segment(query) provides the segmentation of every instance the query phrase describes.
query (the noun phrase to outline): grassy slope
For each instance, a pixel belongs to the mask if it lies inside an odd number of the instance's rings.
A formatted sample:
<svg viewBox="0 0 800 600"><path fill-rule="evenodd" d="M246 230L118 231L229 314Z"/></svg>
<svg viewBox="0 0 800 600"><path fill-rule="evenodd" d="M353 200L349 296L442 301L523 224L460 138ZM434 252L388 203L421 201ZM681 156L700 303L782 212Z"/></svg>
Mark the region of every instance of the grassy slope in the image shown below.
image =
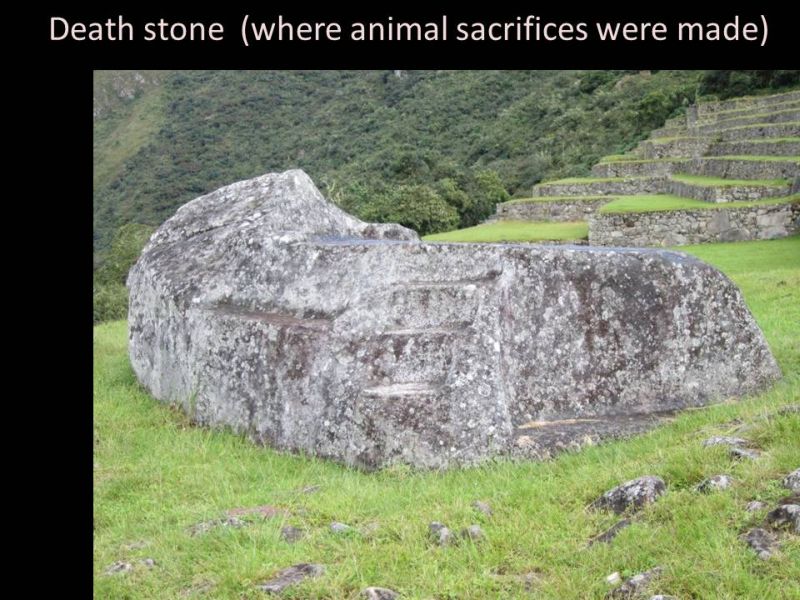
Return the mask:
<svg viewBox="0 0 800 600"><path fill-rule="evenodd" d="M604 577L615 570L627 576L660 563L666 570L650 591L675 594L678 598L769 599L800 597L800 543L797 537L785 540L782 552L767 562L760 561L736 539L740 530L759 521L763 514L749 515L742 508L752 498L773 502L786 494L776 480L800 464L800 415L770 417L777 407L800 398L800 239L681 248L722 267L741 287L785 372L784 381L759 397L687 412L663 428L635 439L593 447L549 462L514 464L503 461L480 468L442 473L414 473L402 468L366 475L328 463L253 447L236 435L193 428L182 415L154 401L138 387L127 360L124 321L95 327L94 398L95 598L182 598L185 590L211 583L213 598L263 598L252 587L286 565L313 560L327 564L327 575L287 594L287 598L352 598L366 585L383 585L401 591L404 598L602 598L607 590ZM586 540L616 521L613 516L585 511L585 505L612 485L645 473L659 474L667 480L670 492L611 544L585 549ZM241 530L218 530L201 537L188 537L185 528L199 521L217 517L228 508L272 503L294 511L291 517L256 522ZM731 432L734 417L756 425L748 435L767 451L759 461L731 464L723 449L703 449L698 441L711 434ZM439 519L455 529L479 521L488 535L485 543L442 549L425 544L426 524ZM732 473L738 481L729 492L698 496L690 488L705 476L723 472ZM113 560L154 557L156 569L109 577L101 575ZM325 529L333 519L377 530L368 536L335 537ZM284 523L305 527L311 535L294 546L281 542L277 534ZM491 502L495 515L486 519L469 508L475 498ZM518 576L534 571L532 593L526 592ZM309 484L322 486L316 494L306 495L296 491ZM145 540L145 549L125 550L126 543Z"/></svg>
<svg viewBox="0 0 800 600"><path fill-rule="evenodd" d="M510 220L485 224L454 231L426 236L425 241L452 242L522 242L556 240L576 240L588 238L588 224L584 222L537 222Z"/></svg>

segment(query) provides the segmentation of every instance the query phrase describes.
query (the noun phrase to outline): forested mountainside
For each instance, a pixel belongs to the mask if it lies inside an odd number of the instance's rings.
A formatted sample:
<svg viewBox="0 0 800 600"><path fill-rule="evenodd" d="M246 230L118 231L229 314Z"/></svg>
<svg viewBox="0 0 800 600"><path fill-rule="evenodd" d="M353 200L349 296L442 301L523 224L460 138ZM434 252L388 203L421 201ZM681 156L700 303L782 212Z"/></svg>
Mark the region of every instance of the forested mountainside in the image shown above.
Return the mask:
<svg viewBox="0 0 800 600"><path fill-rule="evenodd" d="M106 71L94 73L94 242L97 266L102 265L115 236L137 237L126 224L158 225L186 201L236 180L295 167L306 170L325 194L364 220L401 222L425 234L473 224L491 214L494 204L512 195L523 195L542 179L584 175L602 155L625 151L701 95L723 97L796 86L800 80L800 71L384 71Z"/></svg>

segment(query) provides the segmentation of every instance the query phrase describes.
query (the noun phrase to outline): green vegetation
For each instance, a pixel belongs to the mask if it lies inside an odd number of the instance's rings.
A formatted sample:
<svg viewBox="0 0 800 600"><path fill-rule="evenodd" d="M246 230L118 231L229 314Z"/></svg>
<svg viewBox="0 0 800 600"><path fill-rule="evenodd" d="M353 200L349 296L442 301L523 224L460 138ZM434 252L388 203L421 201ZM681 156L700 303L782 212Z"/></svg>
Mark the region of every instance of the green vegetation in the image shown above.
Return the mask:
<svg viewBox="0 0 800 600"><path fill-rule="evenodd" d="M93 285L93 319L94 323L127 317L128 295L125 285L128 272L138 258L143 248L153 233L154 228L148 225L132 223L121 226L117 231L104 262L94 270Z"/></svg>
<svg viewBox="0 0 800 600"><path fill-rule="evenodd" d="M722 203L715 203L669 195L648 195L620 196L600 208L598 212L607 214L618 213L629 213L652 212L680 210L722 210L736 208L746 208L756 206L782 204L800 202L800 193L795 195L779 198L770 198L753 201L741 201Z"/></svg>
<svg viewBox="0 0 800 600"><path fill-rule="evenodd" d="M539 222L504 220L480 225L460 230L426 236L423 240L433 242L525 242L548 241L564 241L588 239L588 224L584 222Z"/></svg>
<svg viewBox="0 0 800 600"><path fill-rule="evenodd" d="M781 187L788 186L790 182L785 179L753 180L744 180L729 179L682 174L673 174L669 177L676 181L694 185L714 187L735 186L752 186Z"/></svg>
<svg viewBox="0 0 800 600"><path fill-rule="evenodd" d="M95 77L95 97L106 98L102 114L95 119L94 248L105 253L118 226L132 222L159 225L183 203L223 185L267 172L299 167L307 171L324 193L361 218L372 216L387 220L398 212L386 210L393 190L401 185L430 187L439 197L443 179L474 200L468 208L454 205L461 227L477 224L494 211L490 199L481 198L476 181L479 172L494 172L505 189L514 194L542 180L582 175L605 153L626 151L693 100L701 71L402 71L400 78L391 71L211 71L159 72L157 85L136 86L136 78L128 72L98 72ZM119 79L136 92L132 100L119 99L116 88ZM451 219L443 218L431 225L447 229Z"/></svg>
<svg viewBox="0 0 800 600"><path fill-rule="evenodd" d="M703 73L700 79L698 92L699 96L707 96L703 100L719 99L723 100L734 97L759 94L764 95L787 87L796 86L800 81L800 70L708 70Z"/></svg>
<svg viewBox="0 0 800 600"><path fill-rule="evenodd" d="M764 513L745 513L744 505L755 498L772 504L787 494L778 479L800 464L800 414L776 416L776 409L800 398L800 237L780 240L679 248L721 267L740 287L784 371L784 379L771 390L756 397L685 412L670 423L646 435L592 447L542 463L498 461L479 468L445 472L414 472L400 467L368 475L322 461L256 447L236 435L194 427L184 415L155 401L136 383L126 355L126 323L108 323L94 328L94 596L98 598L182 598L206 588L210 598L261 598L254 586L285 566L306 561L326 564L326 574L285 594L287 598L351 598L369 584L395 588L407 598L521 598L566 599L603 598L608 590L604 577L617 570L625 577L660 564L666 570L648 591L684 598L800 598L800 537L785 535L781 553L763 562L737 539L740 532L761 522ZM586 549L586 541L618 520L612 515L585 510L586 505L609 487L645 473L659 475L667 481L669 492L612 542ZM227 509L268 504L288 510L289 516L251 520L250 526L239 529L220 528L192 538L185 530L197 522L221 517ZM758 461L731 462L723 448L701 448L700 440L715 434L732 435L738 419L754 426L746 435L766 451ZM457 529L477 521L486 530L486 542L439 549L426 544L426 524L437 519ZM702 496L691 490L702 478L728 472L736 478L731 490ZM113 576L102 575L115 560L136 560L153 557L156 567ZM278 531L287 523L308 530L308 537L292 546L280 540ZM337 537L326 528L334 520L347 523L365 532ZM469 507L476 498L490 502L495 514L487 519ZM301 493L307 486L320 486L316 494ZM525 575L530 574L530 591L526 591Z"/></svg>

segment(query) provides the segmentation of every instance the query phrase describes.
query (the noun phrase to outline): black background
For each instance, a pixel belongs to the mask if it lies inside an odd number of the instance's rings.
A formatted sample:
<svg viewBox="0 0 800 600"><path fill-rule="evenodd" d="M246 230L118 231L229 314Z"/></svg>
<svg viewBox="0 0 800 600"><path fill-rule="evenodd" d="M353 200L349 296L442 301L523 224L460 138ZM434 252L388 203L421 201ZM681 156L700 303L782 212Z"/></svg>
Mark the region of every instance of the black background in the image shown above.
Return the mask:
<svg viewBox="0 0 800 600"><path fill-rule="evenodd" d="M92 367L91 363L92 195L92 69L401 69L424 68L601 69L788 69L800 67L800 37L798 22L788 7L778 8L752 2L741 10L732 5L712 11L696 6L671 7L671 13L623 10L608 2L585 9L565 3L530 3L511 8L489 4L481 11L435 5L421 11L385 3L355 11L330 2L318 9L305 4L256 2L245 8L223 3L212 10L135 9L116 4L100 12L44 6L38 15L5 20L6 35L19 38L6 52L6 62L14 62L30 81L15 99L22 111L5 113L10 126L17 120L26 124L24 144L12 163L31 167L31 186L14 202L22 214L7 220L7 231L22 237L10 259L21 272L18 306L24 328L21 360L35 371L26 395L18 404L28 411L20 432L26 448L33 446L45 459L36 459L35 469L25 469L43 489L43 493L22 494L43 499L39 509L48 542L40 546L38 560L51 559L46 578L33 584L45 594L59 590L92 594ZM387 19L426 22L447 13L451 26L458 21L506 21L533 13L546 21L588 22L603 21L664 21L673 33L677 21L728 21L738 13L741 20L760 22L761 11L768 17L769 37L765 48L751 42L678 43L675 39L664 42L484 42L370 43L336 42L269 42L244 47L238 34L242 16L249 13L253 20L270 20L280 14L292 21L338 21L346 34L348 22ZM145 21L167 20L221 22L225 27L224 42L143 42L92 42L49 42L50 16L61 16L71 21L102 21L120 14L133 23L138 35ZM16 81L7 81L6 94L12 96ZM6 175L9 182L22 175L11 172Z"/></svg>

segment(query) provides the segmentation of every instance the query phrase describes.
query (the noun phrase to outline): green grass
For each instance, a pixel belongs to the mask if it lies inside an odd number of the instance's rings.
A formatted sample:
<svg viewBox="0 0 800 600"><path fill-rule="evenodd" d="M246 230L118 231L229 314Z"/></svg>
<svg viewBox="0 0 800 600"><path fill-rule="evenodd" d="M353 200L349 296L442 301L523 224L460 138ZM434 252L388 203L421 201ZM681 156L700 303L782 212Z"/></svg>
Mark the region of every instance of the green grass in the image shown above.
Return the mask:
<svg viewBox="0 0 800 600"><path fill-rule="evenodd" d="M600 158L599 162L602 163L614 162L621 161L625 161L629 159L629 156L625 154L610 154L612 155L607 155Z"/></svg>
<svg viewBox="0 0 800 600"><path fill-rule="evenodd" d="M676 181L694 185L705 186L716 186L720 187L729 186L756 186L779 187L788 186L789 180L785 179L751 180L742 179L742 180L700 176L685 174L673 174L669 177Z"/></svg>
<svg viewBox="0 0 800 600"><path fill-rule="evenodd" d="M616 570L627 576L659 564L666 570L648 591L686 598L775 600L800 597L800 537L785 535L782 551L768 561L761 561L736 538L742 529L759 523L764 513L750 515L742 507L754 497L771 503L786 495L778 478L800 465L800 415L774 416L776 408L800 398L800 237L775 241L709 245L680 248L721 267L741 288L784 371L784 380L760 396L686 412L669 424L641 437L588 448L545 463L494 462L483 467L439 473L396 468L373 474L359 473L328 462L258 448L236 435L193 427L182 414L153 400L137 384L126 355L126 323L116 322L94 327L94 598L171 599L190 597L253 599L266 597L252 587L285 566L308 560L327 565L325 576L286 593L285 598L349 599L369 584L393 588L409 599L494 599L499 598L602 599L609 588L603 579ZM587 504L610 486L649 472L666 479L670 491L610 544L586 548L586 540L616 522L615 516L585 510ZM287 508L292 516L253 521L249 527L190 537L185 529L198 521L219 517L227 509L265 504ZM731 463L723 449L703 449L698 442L712 434L731 433L735 418L754 425L746 435L767 451L757 462ZM441 520L456 529L477 521L486 531L486 542L441 549L427 545L424 531L431 520ZM726 471L737 479L731 491L699 496L690 489L703 477ZM158 566L123 575L102 576L109 563L146 557L154 558ZM310 535L293 546L279 541L279 529L286 523L305 528ZM326 526L336 519L373 533L335 537ZM478 498L489 502L495 511L491 519L475 513L469 504ZM206 584L214 586L206 596L185 594ZM532 589L526 592L519 578L533 572ZM318 484L319 492L305 495L298 489ZM144 541L144 548L128 549L128 543Z"/></svg>
<svg viewBox="0 0 800 600"><path fill-rule="evenodd" d="M613 197L607 196L535 196L537 197L518 198L507 201L501 204L531 204L553 202L593 201L608 200Z"/></svg>
<svg viewBox="0 0 800 600"><path fill-rule="evenodd" d="M735 208L746 208L756 206L782 204L800 202L800 193L780 198L770 198L753 201L740 201L724 203L714 203L670 195L645 195L621 196L604 205L599 209L599 213L633 213L699 209L704 210L719 210Z"/></svg>
<svg viewBox="0 0 800 600"><path fill-rule="evenodd" d="M728 155L726 156L714 156L702 157L706 159L719 160L735 160L769 162L800 162L800 156L769 156L747 155Z"/></svg>
<svg viewBox="0 0 800 600"><path fill-rule="evenodd" d="M536 222L509 220L485 224L449 232L430 235L422 238L426 241L435 242L528 242L557 240L562 241L588 239L588 224L584 222Z"/></svg>

